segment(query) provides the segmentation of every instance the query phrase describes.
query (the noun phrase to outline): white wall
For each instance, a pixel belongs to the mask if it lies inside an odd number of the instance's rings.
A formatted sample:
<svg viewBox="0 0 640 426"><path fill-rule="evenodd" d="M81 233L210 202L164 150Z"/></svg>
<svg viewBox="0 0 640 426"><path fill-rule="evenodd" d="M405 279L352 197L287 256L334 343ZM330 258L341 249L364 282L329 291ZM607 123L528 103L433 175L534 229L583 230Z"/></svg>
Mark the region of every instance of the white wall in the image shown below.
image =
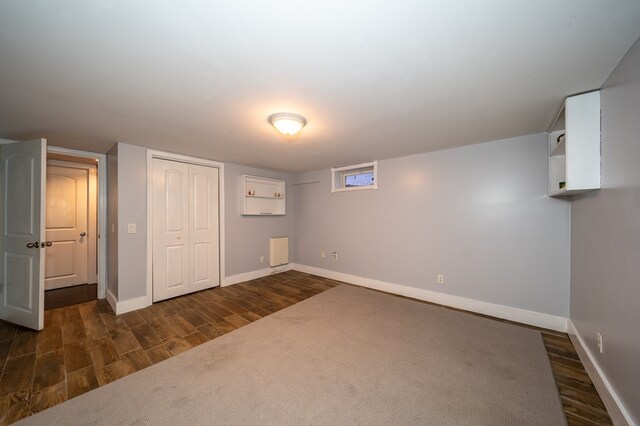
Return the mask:
<svg viewBox="0 0 640 426"><path fill-rule="evenodd" d="M378 189L330 194L331 177L329 169L295 175L294 184L317 181L322 182L294 186L296 263L412 287L563 317L568 315L569 297L570 202L547 197L546 135L540 134L382 161L378 163ZM445 285L435 284L438 273L445 274ZM333 260L330 251L338 251L339 259ZM327 258L320 259L320 250L327 250Z"/></svg>
<svg viewBox="0 0 640 426"><path fill-rule="evenodd" d="M627 411L628 416L640 424L640 335L638 328L640 321L640 216L640 41L638 41L607 80L602 89L602 189L574 199L572 210L572 253L570 318ZM597 348L596 332L603 333L604 353L600 354Z"/></svg>
<svg viewBox="0 0 640 426"><path fill-rule="evenodd" d="M290 236L290 246L293 242L293 219L295 215L291 198L291 174L283 173L226 163L225 168L225 217L226 275L231 276L267 268L269 268L269 238L283 236ZM286 180L286 216L241 216L243 197L243 182L241 177L246 174L275 179ZM292 262L293 247L290 247L290 262ZM265 256L265 263L258 262L261 256Z"/></svg>

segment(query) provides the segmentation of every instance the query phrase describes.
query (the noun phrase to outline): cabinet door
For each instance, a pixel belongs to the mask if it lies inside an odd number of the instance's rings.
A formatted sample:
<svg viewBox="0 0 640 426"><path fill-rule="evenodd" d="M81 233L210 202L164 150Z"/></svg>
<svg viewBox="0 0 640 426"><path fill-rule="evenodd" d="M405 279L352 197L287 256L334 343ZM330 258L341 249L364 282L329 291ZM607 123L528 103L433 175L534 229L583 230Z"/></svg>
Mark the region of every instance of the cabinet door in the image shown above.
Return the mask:
<svg viewBox="0 0 640 426"><path fill-rule="evenodd" d="M190 289L189 258L189 164L159 159L153 159L152 221L153 237L153 300L158 301L188 293Z"/></svg>
<svg viewBox="0 0 640 426"><path fill-rule="evenodd" d="M190 284L192 292L216 286L220 284L219 269L219 217L218 168L195 165L189 165L189 206L190 228Z"/></svg>

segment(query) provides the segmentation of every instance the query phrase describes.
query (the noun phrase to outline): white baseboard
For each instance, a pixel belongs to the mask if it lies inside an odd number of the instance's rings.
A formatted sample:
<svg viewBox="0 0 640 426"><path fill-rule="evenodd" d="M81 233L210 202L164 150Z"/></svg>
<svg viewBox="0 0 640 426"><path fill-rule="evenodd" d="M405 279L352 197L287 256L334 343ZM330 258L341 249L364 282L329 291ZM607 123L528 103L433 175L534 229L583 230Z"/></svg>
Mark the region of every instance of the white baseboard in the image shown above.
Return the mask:
<svg viewBox="0 0 640 426"><path fill-rule="evenodd" d="M568 333L585 368L592 380L615 426L616 425L624 425L637 426L629 413L601 368L598 362L571 320L568 320Z"/></svg>
<svg viewBox="0 0 640 426"><path fill-rule="evenodd" d="M230 276L224 278L221 285L223 287L271 275L277 273L284 272L293 269L294 265L295 264L292 263L282 266L257 270ZM117 315L144 308L150 305L148 296L144 296L128 300L120 301L115 297L111 291L107 290L107 299L112 308Z"/></svg>
<svg viewBox="0 0 640 426"><path fill-rule="evenodd" d="M150 306L149 299L146 295L136 298L122 301L118 301L117 305L116 314L118 315L140 309Z"/></svg>
<svg viewBox="0 0 640 426"><path fill-rule="evenodd" d="M377 280L333 271L305 265L296 264L293 269L303 272L382 291L443 305L504 319L557 331L566 332L567 328L567 318L546 314L462 297Z"/></svg>
<svg viewBox="0 0 640 426"><path fill-rule="evenodd" d="M143 296L137 298L120 301L115 297L111 291L107 289L106 294L106 298L111 307L117 315L123 314L129 312L143 308L149 306L149 301L147 296Z"/></svg>
<svg viewBox="0 0 640 426"><path fill-rule="evenodd" d="M295 264L289 262L289 264L276 267L271 267L225 277L221 285L223 287L264 277L277 273L284 272L289 270L294 269Z"/></svg>
<svg viewBox="0 0 640 426"><path fill-rule="evenodd" d="M110 289L106 289L106 298L113 311L116 312L117 310L117 299Z"/></svg>

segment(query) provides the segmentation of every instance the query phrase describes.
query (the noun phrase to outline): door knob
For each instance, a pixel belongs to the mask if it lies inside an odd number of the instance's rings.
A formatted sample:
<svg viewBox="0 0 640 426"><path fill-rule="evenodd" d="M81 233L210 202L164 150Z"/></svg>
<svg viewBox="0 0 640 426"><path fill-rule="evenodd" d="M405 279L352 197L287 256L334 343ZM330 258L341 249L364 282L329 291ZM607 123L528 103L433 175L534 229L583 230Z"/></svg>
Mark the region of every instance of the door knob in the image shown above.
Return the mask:
<svg viewBox="0 0 640 426"><path fill-rule="evenodd" d="M35 243L27 243L26 246L28 248L39 248L40 244L37 240Z"/></svg>
<svg viewBox="0 0 640 426"><path fill-rule="evenodd" d="M81 232L80 235L80 237L84 237L88 234L85 232Z"/></svg>

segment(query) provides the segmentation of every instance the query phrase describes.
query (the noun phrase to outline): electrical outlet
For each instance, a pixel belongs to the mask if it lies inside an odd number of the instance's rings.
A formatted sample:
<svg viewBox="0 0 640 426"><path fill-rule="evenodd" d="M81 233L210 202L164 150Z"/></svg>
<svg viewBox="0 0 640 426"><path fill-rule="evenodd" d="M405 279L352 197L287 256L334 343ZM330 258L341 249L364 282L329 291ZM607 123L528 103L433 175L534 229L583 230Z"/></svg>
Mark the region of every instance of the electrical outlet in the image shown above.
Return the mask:
<svg viewBox="0 0 640 426"><path fill-rule="evenodd" d="M135 234L137 232L136 229L136 224L128 224L128 225L127 229L129 234Z"/></svg>
<svg viewBox="0 0 640 426"><path fill-rule="evenodd" d="M444 275L442 274L438 274L437 277L437 283L440 284L444 284Z"/></svg>
<svg viewBox="0 0 640 426"><path fill-rule="evenodd" d="M324 250L320 252L320 256L321 258L325 258L326 257L326 253Z"/></svg>
<svg viewBox="0 0 640 426"><path fill-rule="evenodd" d="M332 251L332 255L335 260L338 260L338 253L334 251L333 253Z"/></svg>
<svg viewBox="0 0 640 426"><path fill-rule="evenodd" d="M260 256L259 261L261 262L259 263L263 263L265 262L265 258L264 256Z"/></svg>
<svg viewBox="0 0 640 426"><path fill-rule="evenodd" d="M602 354L603 352L603 337L601 333L599 332L597 332L597 345L600 353Z"/></svg>

